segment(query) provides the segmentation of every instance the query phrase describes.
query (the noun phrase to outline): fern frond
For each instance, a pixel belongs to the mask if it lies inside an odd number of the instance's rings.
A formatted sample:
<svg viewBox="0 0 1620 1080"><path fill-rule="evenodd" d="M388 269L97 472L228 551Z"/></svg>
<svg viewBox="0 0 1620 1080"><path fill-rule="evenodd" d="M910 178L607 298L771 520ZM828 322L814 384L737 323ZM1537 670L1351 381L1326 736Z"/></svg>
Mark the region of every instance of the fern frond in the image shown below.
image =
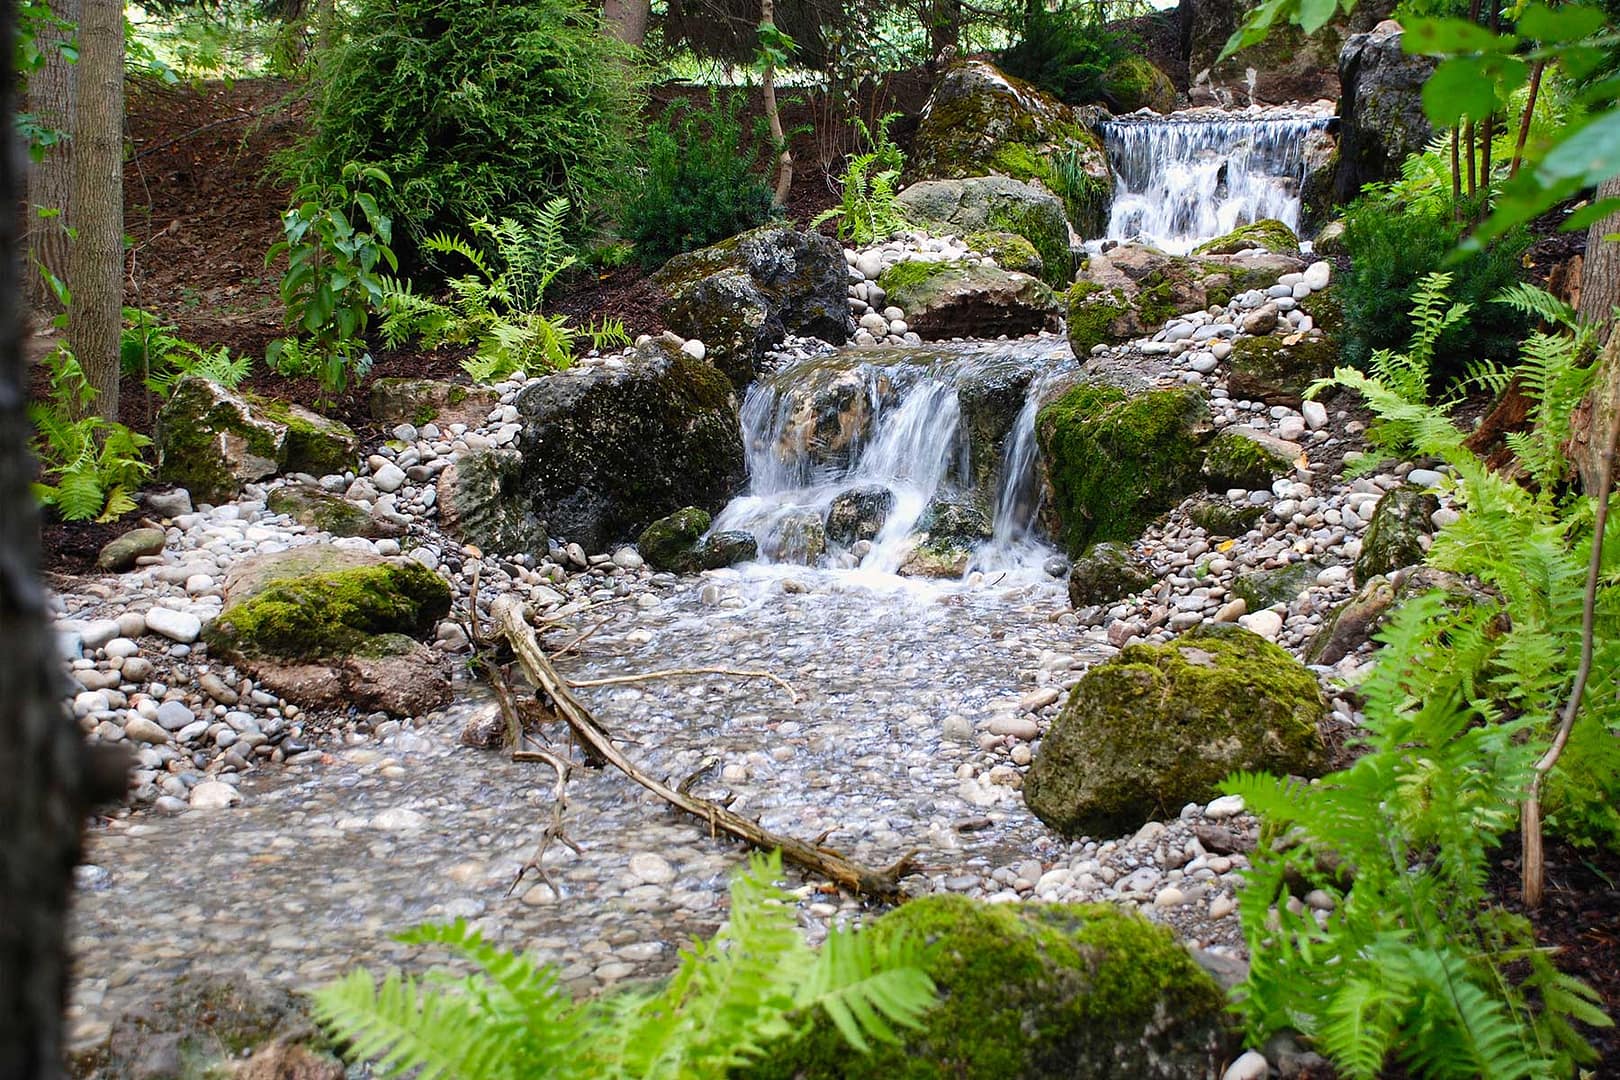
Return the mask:
<svg viewBox="0 0 1620 1080"><path fill-rule="evenodd" d="M898 1042L894 1027L919 1028L922 1016L935 1004L936 988L923 966L921 945L904 936L891 936L880 944L873 935L837 930L830 932L794 1001L794 1009L802 1014L820 1006L852 1047L865 1053L870 1041Z"/></svg>
<svg viewBox="0 0 1620 1080"><path fill-rule="evenodd" d="M416 981L393 971L378 983L366 969L357 969L338 981L313 993L314 1014L324 1025L351 1042L350 1055L357 1060L373 1062L377 1071L393 1077L414 1071L424 1080L442 1077L458 1080L492 1080L507 1074L505 1054L511 1032L488 1021L467 998L427 991Z"/></svg>

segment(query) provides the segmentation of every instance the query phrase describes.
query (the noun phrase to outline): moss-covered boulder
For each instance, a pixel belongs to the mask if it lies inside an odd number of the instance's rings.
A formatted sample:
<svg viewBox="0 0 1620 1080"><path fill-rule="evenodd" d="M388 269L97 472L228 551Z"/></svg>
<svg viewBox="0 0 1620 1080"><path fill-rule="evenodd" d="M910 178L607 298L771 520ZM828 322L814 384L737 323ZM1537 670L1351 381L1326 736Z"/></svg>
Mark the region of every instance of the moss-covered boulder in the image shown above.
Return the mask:
<svg viewBox="0 0 1620 1080"><path fill-rule="evenodd" d="M417 640L429 636L450 608L451 590L442 578L411 559L387 560L337 551L309 553L304 548L251 559L227 581L227 607L203 632L210 651L246 667L263 686L305 707L354 706L400 714L422 713L448 701L449 685L441 663Z"/></svg>
<svg viewBox="0 0 1620 1080"><path fill-rule="evenodd" d="M849 489L835 496L829 507L825 525L825 534L829 540L847 547L863 540L874 540L881 531L895 505L895 494L889 487L874 484Z"/></svg>
<svg viewBox="0 0 1620 1080"><path fill-rule="evenodd" d="M1323 256L1348 255L1348 248L1344 242L1345 224L1342 218L1327 223L1319 230L1313 241L1313 250L1316 255Z"/></svg>
<svg viewBox="0 0 1620 1080"><path fill-rule="evenodd" d="M1308 644L1305 655L1306 662L1313 664L1333 665L1371 640L1374 633L1383 626L1396 601L1395 587L1387 577L1375 576L1363 581L1355 595L1332 609Z"/></svg>
<svg viewBox="0 0 1620 1080"><path fill-rule="evenodd" d="M1111 603L1151 586L1156 580L1147 564L1133 552L1128 544L1115 541L1105 541L1090 546L1071 566L1068 582L1068 592L1071 603L1076 609Z"/></svg>
<svg viewBox="0 0 1620 1080"><path fill-rule="evenodd" d="M1203 447L1212 430L1202 391L1190 387L1132 392L1108 384L1082 382L1044 405L1037 415L1037 435L1062 541L1072 558L1079 556L1094 541L1133 541L1153 518L1174 506L1197 482Z"/></svg>
<svg viewBox="0 0 1620 1080"><path fill-rule="evenodd" d="M1083 236L1099 236L1105 227L1113 180L1100 139L1076 111L1032 85L1009 76L983 60L963 60L952 65L935 88L924 110L911 155L910 172L916 180L958 179L998 174L1022 181L1036 181L1063 200L1069 220Z"/></svg>
<svg viewBox="0 0 1620 1080"><path fill-rule="evenodd" d="M1020 336L1058 326L1059 307L1051 291L1037 278L982 263L906 261L889 268L878 279L890 303L904 310L908 326L926 341L958 337Z"/></svg>
<svg viewBox="0 0 1620 1080"><path fill-rule="evenodd" d="M1330 375L1339 358L1339 346L1328 337L1318 334L1307 335L1290 344L1286 338L1268 334L1237 337L1228 360L1227 386L1233 399L1245 399L1298 408L1312 383Z"/></svg>
<svg viewBox="0 0 1620 1080"><path fill-rule="evenodd" d="M1299 238L1289 226L1276 219L1267 218L1244 224L1224 235L1205 242L1193 250L1196 255L1229 255L1256 248L1282 254L1297 255L1300 247Z"/></svg>
<svg viewBox="0 0 1620 1080"><path fill-rule="evenodd" d="M939 991L939 1004L923 1017L921 1030L903 1033L899 1044L877 1046L870 1055L854 1055L826 1017L817 1017L808 1036L773 1053L745 1074L763 1080L831 1080L835 1078L882 1077L886 1080L1060 1080L1179 1080L1217 1076L1226 1038L1223 994L1169 930L1108 905L991 904L947 894L916 899L876 920L869 931L881 938L903 933L925 945L925 967Z"/></svg>
<svg viewBox="0 0 1620 1080"><path fill-rule="evenodd" d="M735 564L758 556L757 540L747 532L725 531L709 534L712 521L709 513L697 507L687 507L650 524L637 539L638 550L647 563L655 569L688 574Z"/></svg>
<svg viewBox="0 0 1620 1080"><path fill-rule="evenodd" d="M339 537L357 537L378 538L403 536L405 530L402 525L382 518L343 498L307 484L288 484L269 493L266 506L272 513L283 514L308 528Z"/></svg>
<svg viewBox="0 0 1620 1080"><path fill-rule="evenodd" d="M1242 536L1255 526L1266 510L1263 506L1247 503L1234 503L1222 497L1210 496L1200 496L1189 501L1184 507L1183 512L1191 523L1212 536L1229 537L1233 538Z"/></svg>
<svg viewBox="0 0 1620 1080"><path fill-rule="evenodd" d="M972 250L992 259L1003 269L1027 274L1045 280L1045 262L1030 241L1017 233L981 230L969 234L963 238Z"/></svg>
<svg viewBox="0 0 1620 1080"><path fill-rule="evenodd" d="M1432 516L1440 507L1437 497L1414 485L1403 485L1387 492L1380 498L1362 537L1361 550L1354 564L1354 576L1357 584L1423 562L1429 541L1434 531Z"/></svg>
<svg viewBox="0 0 1620 1080"><path fill-rule="evenodd" d="M1201 470L1211 490L1219 491L1234 488L1268 491L1276 478L1290 475L1302 453L1299 445L1251 428L1231 425L1210 441Z"/></svg>
<svg viewBox="0 0 1620 1080"><path fill-rule="evenodd" d="M499 395L492 387L467 385L439 380L390 377L376 379L370 386L369 403L372 418L385 427L406 423L419 427L435 422L441 429L458 422L473 426L484 423L490 412L500 405Z"/></svg>
<svg viewBox="0 0 1620 1080"><path fill-rule="evenodd" d="M166 545L167 533L162 527L140 527L125 532L102 546L97 556L97 568L108 572L119 573L132 569L140 557L160 555Z"/></svg>
<svg viewBox="0 0 1620 1080"><path fill-rule="evenodd" d="M1208 801L1224 778L1237 769L1314 776L1324 767L1325 757L1319 726L1327 710L1315 676L1282 649L1259 636L1229 624L1207 623L1165 645L1129 645L1116 658L1092 668L1081 680L1038 749L1024 782L1025 802L1044 822L1065 835L1114 836L1132 831L1149 820L1175 814L1187 803Z"/></svg>
<svg viewBox="0 0 1620 1080"><path fill-rule="evenodd" d="M523 420L521 486L534 517L546 523L549 532L598 552L617 540L633 537L652 522L686 505L717 511L744 482L745 469L736 399L731 382L712 365L694 359L665 337L644 343L619 369L599 367L551 375L522 391L516 403Z"/></svg>
<svg viewBox="0 0 1620 1080"><path fill-rule="evenodd" d="M1144 56L1130 53L1117 61L1103 75L1103 90L1116 112L1127 113L1146 108L1161 114L1168 114L1174 110L1176 102L1176 88L1170 77Z"/></svg>
<svg viewBox="0 0 1620 1080"><path fill-rule="evenodd" d="M488 553L509 554L545 554L549 547L546 526L533 511L523 487L523 454L518 450L488 449L465 453L439 475L436 487L441 526L451 535Z"/></svg>
<svg viewBox="0 0 1620 1080"><path fill-rule="evenodd" d="M198 376L182 379L157 416L155 438L158 454L158 479L185 487L195 499L217 503L234 498L245 484L288 470L323 475L354 468L360 440L350 428L297 405L231 390Z"/></svg>
<svg viewBox="0 0 1620 1080"><path fill-rule="evenodd" d="M921 181L910 185L898 195L898 201L914 219L938 224L935 231L951 231L966 234L971 247L996 259L1004 269L1031 273L1056 288L1065 286L1072 278L1075 263L1071 252L1069 224L1063 203L1045 188L1000 175ZM1001 242L994 244L1003 251L1001 256L982 245L987 231L1007 233L1023 238L1040 258L1040 269L1027 270L1027 255ZM1016 250L1016 259L1003 257Z"/></svg>
<svg viewBox="0 0 1620 1080"><path fill-rule="evenodd" d="M1128 340L1141 329L1126 293L1118 287L1108 288L1089 280L1075 282L1065 295L1067 332L1075 357L1083 359L1098 345L1119 343Z"/></svg>
<svg viewBox="0 0 1620 1080"><path fill-rule="evenodd" d="M1280 604L1290 603L1313 584L1322 567L1321 563L1311 560L1302 560L1281 566L1238 574L1231 585L1231 592L1234 597L1244 599L1248 612L1255 612Z"/></svg>
<svg viewBox="0 0 1620 1080"><path fill-rule="evenodd" d="M774 562L811 566L815 566L826 550L826 536L824 523L821 514L813 510L800 510L781 516L775 523L765 547L765 555Z"/></svg>
<svg viewBox="0 0 1620 1080"><path fill-rule="evenodd" d="M918 518L914 546L902 563L899 572L906 576L945 578L960 577L968 569L974 550L993 536L993 525L991 511L980 493L945 488L935 495Z"/></svg>
<svg viewBox="0 0 1620 1080"><path fill-rule="evenodd" d="M676 256L653 276L653 282L668 295L660 310L667 326L678 334L705 342L708 358L740 391L753 381L759 361L789 333L841 344L848 340L850 321L847 299L847 269L840 245L828 236L773 224L746 232L705 249Z"/></svg>

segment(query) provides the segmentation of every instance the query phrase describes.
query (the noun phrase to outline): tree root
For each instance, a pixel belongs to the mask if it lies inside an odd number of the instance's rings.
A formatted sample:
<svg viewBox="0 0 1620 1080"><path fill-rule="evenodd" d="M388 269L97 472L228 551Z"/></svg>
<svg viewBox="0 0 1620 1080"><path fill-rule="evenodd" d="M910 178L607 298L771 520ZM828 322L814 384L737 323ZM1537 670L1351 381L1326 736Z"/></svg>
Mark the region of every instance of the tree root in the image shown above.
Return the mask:
<svg viewBox="0 0 1620 1080"><path fill-rule="evenodd" d="M801 697L790 683L771 672L715 667L697 667L692 668L671 669L586 680L569 680L568 685L573 688L599 687L649 681L666 678L707 674L724 675L742 678L760 678L775 682L788 694L791 701L797 703Z"/></svg>

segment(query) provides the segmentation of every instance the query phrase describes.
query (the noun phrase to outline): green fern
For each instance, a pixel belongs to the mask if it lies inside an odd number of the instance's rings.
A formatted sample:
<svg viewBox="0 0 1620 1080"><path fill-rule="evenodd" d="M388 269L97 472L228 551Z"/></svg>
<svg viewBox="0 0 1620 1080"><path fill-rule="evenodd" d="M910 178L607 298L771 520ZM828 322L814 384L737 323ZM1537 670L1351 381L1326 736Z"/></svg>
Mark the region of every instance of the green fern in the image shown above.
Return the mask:
<svg viewBox="0 0 1620 1080"><path fill-rule="evenodd" d="M890 127L899 114L888 114L878 121L875 132L859 119L854 120L861 140L869 146L869 151L850 157L840 181L841 205L823 212L811 221L812 228L832 219L839 219L839 237L859 245L868 245L884 239L904 229L910 223L897 201L899 179L904 169L904 154L888 134Z"/></svg>
<svg viewBox="0 0 1620 1080"><path fill-rule="evenodd" d="M903 938L878 944L870 935L835 930L818 954L805 945L795 925L793 898L773 883L781 873L780 854L752 856L748 868L732 880L730 921L713 939L686 948L678 968L661 988L625 991L594 1000L572 1002L560 989L552 969L492 946L463 922L411 931L400 940L445 948L475 969L471 976L415 979L394 972L380 982L362 969L315 993L316 1016L351 1045L351 1058L374 1061L379 1073L491 1080L520 1077L722 1077L761 1058L769 1048L802 1035L816 1009L824 1010L856 1050L897 1038L896 1027L915 1027L935 999L934 986L922 967L920 945Z"/></svg>
<svg viewBox="0 0 1620 1080"><path fill-rule="evenodd" d="M46 357L51 390L47 400L28 403L27 412L35 431L33 450L40 463L40 479L33 488L37 501L53 508L66 520L112 520L136 508L130 493L148 478L152 468L143 455L151 440L121 424L90 414L74 419L93 402L95 393L77 359L61 345Z"/></svg>

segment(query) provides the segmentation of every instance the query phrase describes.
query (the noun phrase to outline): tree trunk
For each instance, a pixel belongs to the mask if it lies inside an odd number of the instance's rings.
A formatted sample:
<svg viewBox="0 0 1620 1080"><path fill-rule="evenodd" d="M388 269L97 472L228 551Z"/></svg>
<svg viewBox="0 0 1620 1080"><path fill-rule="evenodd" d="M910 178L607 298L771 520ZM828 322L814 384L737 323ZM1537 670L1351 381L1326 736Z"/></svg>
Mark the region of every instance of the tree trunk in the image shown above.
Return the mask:
<svg viewBox="0 0 1620 1080"><path fill-rule="evenodd" d="M1584 490L1596 496L1601 474L1601 454L1612 425L1620 421L1620 333L1615 333L1615 307L1620 304L1620 241L1605 238L1620 231L1620 211L1595 223L1590 229L1583 261L1578 311L1583 320L1597 324L1600 343L1607 342L1598 366L1594 387L1575 417L1570 450L1581 474ZM1620 197L1620 175L1603 182L1597 189L1596 199Z"/></svg>
<svg viewBox="0 0 1620 1080"><path fill-rule="evenodd" d="M323 56L331 49L335 39L335 24L336 20L334 0L317 0L315 16L315 47L318 56Z"/></svg>
<svg viewBox="0 0 1620 1080"><path fill-rule="evenodd" d="M937 65L946 59L948 49L953 55L960 38L962 13L960 0L928 0L928 27L930 43L929 65Z"/></svg>
<svg viewBox="0 0 1620 1080"><path fill-rule="evenodd" d="M39 517L30 487L36 471L28 449L31 428L24 411L28 382L23 356L19 270L21 242L16 211L23 197L21 163L12 143L0 155L0 643L0 760L8 764L7 782L0 784L0 1035L0 1077L55 1077L61 1075L64 1056L62 1012L67 988L66 922L73 867L79 857L82 810L112 785L94 781L100 770L92 766L74 722L63 707L62 667L47 620L45 593L39 577ZM0 121L9 131L14 113L12 63L15 8L11 0L0 0Z"/></svg>
<svg viewBox="0 0 1620 1080"><path fill-rule="evenodd" d="M603 0L603 14L605 26L614 37L632 47L639 48L644 44L650 16L650 0Z"/></svg>
<svg viewBox="0 0 1620 1080"><path fill-rule="evenodd" d="M69 258L69 287L72 294L68 333L70 346L97 393L90 409L113 421L118 417L119 344L123 271L122 167L123 151L123 4L109 0L83 0L80 30L79 87L76 106L73 201L77 236Z"/></svg>
<svg viewBox="0 0 1620 1080"><path fill-rule="evenodd" d="M30 75L27 82L28 108L38 126L60 133L60 141L44 150L43 158L31 166L28 173L28 215L26 226L29 258L21 270L31 308L54 315L61 309L36 266L36 262L56 277L65 280L68 268L72 184L71 157L76 87L76 68L62 53L59 45L71 39L73 31L43 30L37 42L45 64ZM80 17L80 0L54 0L52 7L57 17L76 25ZM41 211L55 211L54 216L41 216Z"/></svg>
<svg viewBox="0 0 1620 1080"><path fill-rule="evenodd" d="M778 178L773 196L773 204L779 208L785 204L791 189L793 173L793 162L781 122L775 90L775 71L773 63L766 61L762 76L762 89L765 113L773 142L780 147L780 154ZM761 0L761 27L774 29L774 0Z"/></svg>

